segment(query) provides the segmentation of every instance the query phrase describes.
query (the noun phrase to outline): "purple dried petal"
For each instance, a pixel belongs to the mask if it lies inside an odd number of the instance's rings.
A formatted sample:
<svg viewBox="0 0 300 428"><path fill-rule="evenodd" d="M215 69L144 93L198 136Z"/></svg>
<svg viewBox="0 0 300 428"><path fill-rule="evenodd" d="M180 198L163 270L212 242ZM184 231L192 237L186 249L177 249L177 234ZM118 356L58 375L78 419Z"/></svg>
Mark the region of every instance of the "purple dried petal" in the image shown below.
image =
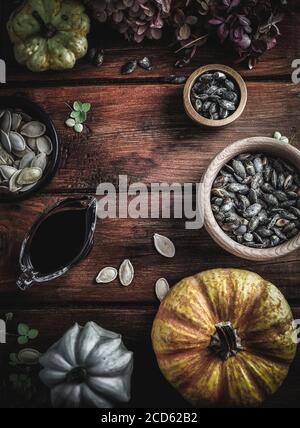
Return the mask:
<svg viewBox="0 0 300 428"><path fill-rule="evenodd" d="M218 30L218 34L220 39L222 43L227 39L229 34L229 30L225 24L223 24L219 26Z"/></svg>
<svg viewBox="0 0 300 428"><path fill-rule="evenodd" d="M251 40L249 36L247 35L249 34L244 34L242 38L238 41L238 44L239 48L240 48L244 50L248 49L251 45Z"/></svg>
<svg viewBox="0 0 300 428"><path fill-rule="evenodd" d="M228 8L229 8L229 10L233 9L234 8L240 4L240 0L223 0L223 5Z"/></svg>
<svg viewBox="0 0 300 428"><path fill-rule="evenodd" d="M248 26L252 23L251 22L246 16L242 15L238 15L238 19L241 25L244 26Z"/></svg>
<svg viewBox="0 0 300 428"><path fill-rule="evenodd" d="M156 18L151 25L151 28L155 28L159 29L163 28L164 24L164 22L161 16L158 14Z"/></svg>
<svg viewBox="0 0 300 428"><path fill-rule="evenodd" d="M232 39L234 40L237 39L237 40L242 39L242 38L244 34L243 28L239 27L237 28L233 31Z"/></svg>
<svg viewBox="0 0 300 428"><path fill-rule="evenodd" d="M217 26L223 24L225 21L226 20L222 17L216 17L214 18L209 20L208 22L210 25L214 25Z"/></svg>
<svg viewBox="0 0 300 428"><path fill-rule="evenodd" d="M267 40L267 50L273 49L277 44L277 42L276 38L272 38L272 39Z"/></svg>
<svg viewBox="0 0 300 428"><path fill-rule="evenodd" d="M245 32L249 34L252 34L252 27L250 26L245 26L243 27Z"/></svg>

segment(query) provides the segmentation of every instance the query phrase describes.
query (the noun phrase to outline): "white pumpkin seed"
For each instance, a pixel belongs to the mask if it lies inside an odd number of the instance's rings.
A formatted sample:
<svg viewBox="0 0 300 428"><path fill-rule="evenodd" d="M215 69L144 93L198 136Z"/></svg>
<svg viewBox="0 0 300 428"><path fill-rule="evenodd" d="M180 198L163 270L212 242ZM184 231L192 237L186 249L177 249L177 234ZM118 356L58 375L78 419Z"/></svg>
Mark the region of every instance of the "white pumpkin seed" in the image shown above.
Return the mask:
<svg viewBox="0 0 300 428"><path fill-rule="evenodd" d="M36 183L33 184L24 186L20 189L21 194L22 193L29 191L35 187L36 185Z"/></svg>
<svg viewBox="0 0 300 428"><path fill-rule="evenodd" d="M3 148L9 153L11 153L12 149L11 142L8 134L1 129L0 130L0 138Z"/></svg>
<svg viewBox="0 0 300 428"><path fill-rule="evenodd" d="M19 191L19 190L23 187L17 183L17 181L22 171L17 170L15 173L11 178L9 182L9 188L10 192L15 193Z"/></svg>
<svg viewBox="0 0 300 428"><path fill-rule="evenodd" d="M9 181L13 175L17 172L17 169L11 166L5 165L1 165L0 168L0 173L1 173L4 180L8 180Z"/></svg>
<svg viewBox="0 0 300 428"><path fill-rule="evenodd" d="M43 173L41 169L39 168L26 168L20 171L21 172L17 179L17 184L21 186L26 185L28 185L36 183L41 178Z"/></svg>
<svg viewBox="0 0 300 428"><path fill-rule="evenodd" d="M74 119L70 118L65 122L65 123L67 127L72 128L76 125L76 121Z"/></svg>
<svg viewBox="0 0 300 428"><path fill-rule="evenodd" d="M282 136L280 139L280 141L284 143L289 144L289 140L286 136Z"/></svg>
<svg viewBox="0 0 300 428"><path fill-rule="evenodd" d="M22 118L21 114L15 113L13 113L12 116L12 122L11 127L12 131L17 131L20 126L21 122L22 122Z"/></svg>
<svg viewBox="0 0 300 428"><path fill-rule="evenodd" d="M38 138L37 139L36 144L38 149L40 153L46 153L44 154L49 155L52 153L53 149L53 145L51 139L47 136L43 136Z"/></svg>
<svg viewBox="0 0 300 428"><path fill-rule="evenodd" d="M11 142L11 148L13 152L20 152L24 151L26 147L26 143L23 137L23 136L16 132L12 131L9 134L10 144Z"/></svg>
<svg viewBox="0 0 300 428"><path fill-rule="evenodd" d="M159 300L161 301L165 298L168 293L170 289L170 286L168 282L165 278L161 278L156 282L155 289L156 295Z"/></svg>
<svg viewBox="0 0 300 428"><path fill-rule="evenodd" d="M28 348L29 349L24 349L19 352L18 356L18 360L20 364L29 365L37 365L41 356L41 353L38 351L37 350Z"/></svg>
<svg viewBox="0 0 300 428"><path fill-rule="evenodd" d="M119 271L119 277L120 281L123 286L128 287L133 282L134 276L134 269L132 263L127 258L121 265Z"/></svg>
<svg viewBox="0 0 300 428"><path fill-rule="evenodd" d="M22 111L20 113L22 117L22 119L25 123L32 122L32 117L26 113Z"/></svg>
<svg viewBox="0 0 300 428"><path fill-rule="evenodd" d="M29 148L35 152L37 151L37 139L35 138L27 138L27 144Z"/></svg>
<svg viewBox="0 0 300 428"><path fill-rule="evenodd" d="M14 161L13 157L0 145L0 160L1 164L5 164L10 165L12 166Z"/></svg>
<svg viewBox="0 0 300 428"><path fill-rule="evenodd" d="M176 254L176 250L174 245L172 241L168 238L164 236L155 233L154 238L154 243L155 247L159 254L160 254L165 257L169 258L173 258Z"/></svg>
<svg viewBox="0 0 300 428"><path fill-rule="evenodd" d="M37 165L32 165L32 162L35 157L35 156L34 152L30 152L26 154L25 155L21 160L19 165L19 169L23 169L28 167L31 166L35 166Z"/></svg>
<svg viewBox="0 0 300 428"><path fill-rule="evenodd" d="M46 169L47 163L47 157L45 153L41 153L35 157L32 158L31 164L30 166L34 168L34 167L39 168L43 171Z"/></svg>
<svg viewBox="0 0 300 428"><path fill-rule="evenodd" d="M277 132L274 132L273 137L274 138L278 140L280 140L282 136L282 135L279 131L275 131Z"/></svg>
<svg viewBox="0 0 300 428"><path fill-rule="evenodd" d="M28 147L26 146L24 150L22 151L14 151L12 152L15 157L20 160L27 154L30 153L32 153L32 150Z"/></svg>
<svg viewBox="0 0 300 428"><path fill-rule="evenodd" d="M118 274L118 273L117 269L110 267L106 267L100 271L96 279L96 282L99 284L107 284L112 282L117 278Z"/></svg>
<svg viewBox="0 0 300 428"><path fill-rule="evenodd" d="M36 121L32 121L27 123L21 128L21 134L26 137L31 138L36 138L40 137L44 135L46 131L46 127L43 123Z"/></svg>
<svg viewBox="0 0 300 428"><path fill-rule="evenodd" d="M12 123L12 116L10 111L8 110L6 110L1 120L0 127L7 135L10 132Z"/></svg>
<svg viewBox="0 0 300 428"><path fill-rule="evenodd" d="M74 129L77 133L82 133L84 128L83 129L83 125L81 124L75 124Z"/></svg>

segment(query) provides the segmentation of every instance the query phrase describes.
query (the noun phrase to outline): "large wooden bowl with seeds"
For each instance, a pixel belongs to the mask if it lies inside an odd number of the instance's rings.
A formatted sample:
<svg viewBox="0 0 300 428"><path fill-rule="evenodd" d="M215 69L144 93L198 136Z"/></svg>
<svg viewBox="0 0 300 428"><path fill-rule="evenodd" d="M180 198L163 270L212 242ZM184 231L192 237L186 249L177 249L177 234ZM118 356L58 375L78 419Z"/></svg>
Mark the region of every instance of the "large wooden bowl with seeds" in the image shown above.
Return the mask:
<svg viewBox="0 0 300 428"><path fill-rule="evenodd" d="M220 175L220 171L223 171L225 166L234 160L247 154L261 154L263 158L280 159L295 170L297 175L300 174L300 151L291 145L279 141L272 138L260 137L253 137L236 142L230 145L216 156L210 164L203 178L203 194L202 203L204 207L204 216L205 226L208 232L215 241L218 244L227 251L238 257L254 261L268 261L285 256L300 248L300 233L295 233L290 238L285 240L278 245L265 248L252 248L247 246L245 242L241 244L229 236L221 227L212 208L212 191L215 187L216 180ZM293 208L292 221L299 229L300 218L296 219L299 214L300 197L299 186L297 190L293 189L295 194L297 194L295 208ZM280 232L277 227L275 230L280 236ZM271 225L267 221L267 228ZM275 213L281 210L274 209ZM274 204L272 196L271 200Z"/></svg>
<svg viewBox="0 0 300 428"><path fill-rule="evenodd" d="M13 202L28 199L43 188L54 176L58 167L60 155L60 148L57 133L53 123L49 115L38 105L27 98L15 96L9 97L0 97L0 202Z"/></svg>

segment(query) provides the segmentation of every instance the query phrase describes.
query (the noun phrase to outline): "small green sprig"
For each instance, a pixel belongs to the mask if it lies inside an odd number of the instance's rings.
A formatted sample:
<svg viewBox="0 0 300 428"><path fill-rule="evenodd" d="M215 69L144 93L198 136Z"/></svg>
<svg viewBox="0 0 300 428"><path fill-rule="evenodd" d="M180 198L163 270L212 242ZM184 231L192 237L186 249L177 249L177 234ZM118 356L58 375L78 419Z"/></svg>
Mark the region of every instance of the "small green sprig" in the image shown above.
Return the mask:
<svg viewBox="0 0 300 428"><path fill-rule="evenodd" d="M30 341L28 340L33 340L37 338L39 334L39 332L37 329L33 329L28 326L27 324L21 323L18 326L18 335L19 333L18 341L19 345L24 345L28 343Z"/></svg>
<svg viewBox="0 0 300 428"><path fill-rule="evenodd" d="M69 106L71 109L70 117L66 120L65 124L70 128L73 128L75 132L79 133L83 132L84 128L84 124L87 120L87 116L90 111L92 107L90 103L84 103L79 101L75 101L73 104L73 108Z"/></svg>

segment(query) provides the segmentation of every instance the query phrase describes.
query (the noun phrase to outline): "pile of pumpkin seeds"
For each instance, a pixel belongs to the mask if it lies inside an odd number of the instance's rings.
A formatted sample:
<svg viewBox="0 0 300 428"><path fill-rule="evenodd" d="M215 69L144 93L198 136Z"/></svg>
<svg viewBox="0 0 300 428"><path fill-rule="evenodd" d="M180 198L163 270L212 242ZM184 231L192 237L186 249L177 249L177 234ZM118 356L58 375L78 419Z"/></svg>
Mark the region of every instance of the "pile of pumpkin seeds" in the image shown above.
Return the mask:
<svg viewBox="0 0 300 428"><path fill-rule="evenodd" d="M293 166L281 159L262 154L249 154L240 155L223 168L214 183L211 195L212 210L218 223L225 233L238 243L253 248L262 249L275 247L295 237L300 231L300 175Z"/></svg>
<svg viewBox="0 0 300 428"><path fill-rule="evenodd" d="M225 119L233 114L237 109L240 103L240 91L236 83L232 80L224 73L219 71L216 71L211 73L205 73L198 78L191 90L191 100L195 110L202 116L208 119L215 120L220 120Z"/></svg>
<svg viewBox="0 0 300 428"><path fill-rule="evenodd" d="M29 191L37 184L42 177L49 161L49 157L53 150L53 145L51 140L46 134L46 127L43 123L36 121L22 110L15 109L0 110L0 193L17 193Z"/></svg>

